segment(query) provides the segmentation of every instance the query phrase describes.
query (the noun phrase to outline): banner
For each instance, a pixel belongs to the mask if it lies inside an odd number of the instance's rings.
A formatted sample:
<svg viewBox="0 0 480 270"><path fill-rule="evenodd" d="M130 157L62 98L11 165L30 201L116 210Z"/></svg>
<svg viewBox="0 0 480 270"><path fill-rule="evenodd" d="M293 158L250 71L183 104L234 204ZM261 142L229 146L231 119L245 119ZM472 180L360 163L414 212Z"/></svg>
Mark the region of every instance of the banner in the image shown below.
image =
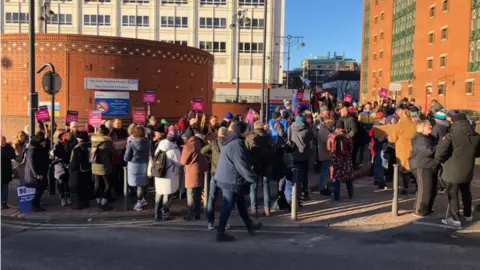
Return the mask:
<svg viewBox="0 0 480 270"><path fill-rule="evenodd" d="M203 112L204 108L204 103L202 98L193 98L191 102L191 110L195 112Z"/></svg>
<svg viewBox="0 0 480 270"><path fill-rule="evenodd" d="M151 90L145 90L143 94L143 98L144 104L151 105L156 103L156 95L155 91Z"/></svg>
<svg viewBox="0 0 480 270"><path fill-rule="evenodd" d="M88 124L95 127L99 127L101 125L102 119L102 113L99 111L90 111L89 114L88 120Z"/></svg>
<svg viewBox="0 0 480 270"><path fill-rule="evenodd" d="M71 122L78 122L79 114L79 112L77 111L72 111L68 110L66 115L65 122L66 120L66 125L69 126Z"/></svg>
<svg viewBox="0 0 480 270"><path fill-rule="evenodd" d="M146 112L144 108L142 107L134 107L133 110L133 122L139 124L144 124L146 121Z"/></svg>
<svg viewBox="0 0 480 270"><path fill-rule="evenodd" d="M50 121L50 117L48 107L46 106L39 106L38 110L35 113L36 118L38 122L43 122Z"/></svg>

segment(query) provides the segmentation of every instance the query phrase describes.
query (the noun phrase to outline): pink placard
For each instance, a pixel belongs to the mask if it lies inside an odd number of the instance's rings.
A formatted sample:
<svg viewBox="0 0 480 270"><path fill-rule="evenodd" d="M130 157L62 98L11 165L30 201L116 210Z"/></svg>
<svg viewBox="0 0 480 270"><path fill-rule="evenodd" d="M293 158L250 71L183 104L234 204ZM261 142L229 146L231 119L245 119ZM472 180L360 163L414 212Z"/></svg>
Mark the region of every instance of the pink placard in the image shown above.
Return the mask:
<svg viewBox="0 0 480 270"><path fill-rule="evenodd" d="M146 119L146 112L144 108L142 107L134 107L133 110L133 122L136 123L145 123Z"/></svg>
<svg viewBox="0 0 480 270"><path fill-rule="evenodd" d="M388 96L388 89L384 88L381 88L379 92L380 99L381 98L387 98Z"/></svg>
<svg viewBox="0 0 480 270"><path fill-rule="evenodd" d="M48 107L46 106L40 106L36 112L35 113L36 118L38 122L43 122L50 121L50 117Z"/></svg>
<svg viewBox="0 0 480 270"><path fill-rule="evenodd" d="M145 90L143 94L143 100L145 104L155 104L156 102L156 95L154 91L150 90Z"/></svg>
<svg viewBox="0 0 480 270"><path fill-rule="evenodd" d="M68 110L66 116L65 121L67 126L70 125L71 122L78 122L79 114L79 112L77 111L72 111Z"/></svg>
<svg viewBox="0 0 480 270"><path fill-rule="evenodd" d="M245 121L248 123L253 123L253 122L255 115L255 111L253 109L249 109L249 110L245 118Z"/></svg>
<svg viewBox="0 0 480 270"><path fill-rule="evenodd" d="M348 102L348 103L352 104L353 99L352 95L346 94L345 96L344 94L343 100L344 102Z"/></svg>
<svg viewBox="0 0 480 270"><path fill-rule="evenodd" d="M88 120L88 124L95 127L99 127L101 125L102 119L102 115L101 111L90 111L89 114Z"/></svg>
<svg viewBox="0 0 480 270"><path fill-rule="evenodd" d="M202 98L193 98L191 102L191 110L195 112L203 112L204 108L204 103Z"/></svg>

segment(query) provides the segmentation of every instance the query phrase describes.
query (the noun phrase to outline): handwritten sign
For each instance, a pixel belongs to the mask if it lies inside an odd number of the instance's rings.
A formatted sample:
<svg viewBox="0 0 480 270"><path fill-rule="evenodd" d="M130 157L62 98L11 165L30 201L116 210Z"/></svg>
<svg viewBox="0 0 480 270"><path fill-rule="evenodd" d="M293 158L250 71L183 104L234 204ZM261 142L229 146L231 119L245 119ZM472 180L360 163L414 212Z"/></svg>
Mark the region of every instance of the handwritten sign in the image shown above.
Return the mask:
<svg viewBox="0 0 480 270"><path fill-rule="evenodd" d="M40 106L36 112L35 113L36 118L38 122L43 122L50 121L50 117L48 107L46 106Z"/></svg>
<svg viewBox="0 0 480 270"><path fill-rule="evenodd" d="M88 124L95 127L99 127L101 125L102 121L102 112L100 111L90 111L89 114L88 120Z"/></svg>
<svg viewBox="0 0 480 270"><path fill-rule="evenodd" d="M193 98L191 102L191 110L195 112L203 112L204 108L204 103L202 98Z"/></svg>
<svg viewBox="0 0 480 270"><path fill-rule="evenodd" d="M146 112L144 108L142 107L134 107L133 110L133 122L139 124L141 123L145 123L146 119Z"/></svg>
<svg viewBox="0 0 480 270"><path fill-rule="evenodd" d="M74 111L68 110L66 116L65 121L67 126L70 125L71 122L78 122L79 114L79 112L78 111Z"/></svg>
<svg viewBox="0 0 480 270"><path fill-rule="evenodd" d="M156 95L154 91L152 90L145 90L143 94L143 99L144 103L148 105L155 104L156 102Z"/></svg>

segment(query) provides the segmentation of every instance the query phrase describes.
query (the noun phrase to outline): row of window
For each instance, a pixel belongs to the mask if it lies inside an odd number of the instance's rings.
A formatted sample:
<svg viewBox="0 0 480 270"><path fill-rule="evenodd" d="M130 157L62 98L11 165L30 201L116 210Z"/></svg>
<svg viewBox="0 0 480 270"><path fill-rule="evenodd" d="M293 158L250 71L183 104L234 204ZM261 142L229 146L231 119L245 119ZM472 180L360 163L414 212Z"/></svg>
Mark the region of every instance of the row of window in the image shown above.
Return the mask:
<svg viewBox="0 0 480 270"><path fill-rule="evenodd" d="M441 68L445 68L447 63L447 56L445 55L441 55L439 59L440 59L440 66ZM433 68L433 57L429 57L427 60L427 69L430 70Z"/></svg>
<svg viewBox="0 0 480 270"><path fill-rule="evenodd" d="M380 51L379 54L379 59L383 59L383 51ZM373 60L377 60L377 53L373 53Z"/></svg>
<svg viewBox="0 0 480 270"><path fill-rule="evenodd" d="M239 0L239 5L242 6L262 6L265 4L265 0ZM200 4L205 5L225 5L227 4L227 0L200 0ZM187 3L191 0L161 0L162 5L163 4L189 4ZM124 5L125 4L133 3L142 4L146 4L150 3L150 0L123 0ZM84 3L88 3L93 2L103 3L112 2L111 0L84 0ZM72 2L72 0L52 0L55 1L68 2Z"/></svg>
<svg viewBox="0 0 480 270"><path fill-rule="evenodd" d="M122 26L131 26L148 27L149 25L149 16L128 16L124 15L126 16L122 16Z"/></svg>
<svg viewBox="0 0 480 270"><path fill-rule="evenodd" d="M21 23L21 24L25 23L29 23L29 13L7 12L5 18L5 23Z"/></svg>
<svg viewBox="0 0 480 270"><path fill-rule="evenodd" d="M435 17L436 9L435 5L431 5L433 6L430 6L429 11L429 16L430 18L434 18ZM442 12L446 12L448 11L449 5L448 0L443 0L442 3Z"/></svg>
<svg viewBox="0 0 480 270"><path fill-rule="evenodd" d="M84 25L94 25L105 26L109 26L111 25L110 20L110 15L84 15Z"/></svg>
<svg viewBox="0 0 480 270"><path fill-rule="evenodd" d="M380 32L380 40L383 40L384 38L384 32L382 32L384 31ZM376 41L377 43L377 35L376 33L373 37L375 43Z"/></svg>
<svg viewBox="0 0 480 270"><path fill-rule="evenodd" d="M226 42L218 42L204 41L200 41L199 44L199 48L206 51L211 52L226 52Z"/></svg>
<svg viewBox="0 0 480 270"><path fill-rule="evenodd" d="M188 17L182 17L166 16L162 16L161 19L161 27L170 27L187 28L188 26Z"/></svg>
<svg viewBox="0 0 480 270"><path fill-rule="evenodd" d="M441 40L446 40L448 36L448 27L443 27L441 30L441 37L440 35ZM430 32L428 35L428 42L429 44L433 44L435 40L435 36L434 32Z"/></svg>
<svg viewBox="0 0 480 270"><path fill-rule="evenodd" d="M241 42L240 41L239 46L240 53L262 53L264 48L264 44L262 43L247 43Z"/></svg>
<svg viewBox="0 0 480 270"><path fill-rule="evenodd" d="M188 44L188 42L186 41L180 41L176 40L178 41L168 40L161 40L162 42L173 43L171 44L182 45L187 46Z"/></svg>

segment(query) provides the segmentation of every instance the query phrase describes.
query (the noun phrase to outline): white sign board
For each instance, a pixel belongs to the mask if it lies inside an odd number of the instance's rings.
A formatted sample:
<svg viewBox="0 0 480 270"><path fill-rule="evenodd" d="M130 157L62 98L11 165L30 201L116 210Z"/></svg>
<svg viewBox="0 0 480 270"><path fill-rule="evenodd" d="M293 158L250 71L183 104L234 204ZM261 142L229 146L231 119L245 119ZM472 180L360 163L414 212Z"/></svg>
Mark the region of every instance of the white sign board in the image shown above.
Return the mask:
<svg viewBox="0 0 480 270"><path fill-rule="evenodd" d="M389 88L388 90L390 91L397 92L401 91L402 87L403 86L399 83L391 83L389 84Z"/></svg>
<svg viewBox="0 0 480 270"><path fill-rule="evenodd" d="M132 79L123 79L101 78L93 78L86 77L84 80L84 89L107 90L111 90L134 91L138 91L139 87L139 81Z"/></svg>
<svg viewBox="0 0 480 270"><path fill-rule="evenodd" d="M297 89L291 89L277 88L273 88L271 89L270 90L270 100L282 100L286 99L288 100L292 100L292 95L293 95L292 91L295 91L295 93ZM303 100L305 101L309 101L310 99L310 90L304 90L304 96Z"/></svg>

